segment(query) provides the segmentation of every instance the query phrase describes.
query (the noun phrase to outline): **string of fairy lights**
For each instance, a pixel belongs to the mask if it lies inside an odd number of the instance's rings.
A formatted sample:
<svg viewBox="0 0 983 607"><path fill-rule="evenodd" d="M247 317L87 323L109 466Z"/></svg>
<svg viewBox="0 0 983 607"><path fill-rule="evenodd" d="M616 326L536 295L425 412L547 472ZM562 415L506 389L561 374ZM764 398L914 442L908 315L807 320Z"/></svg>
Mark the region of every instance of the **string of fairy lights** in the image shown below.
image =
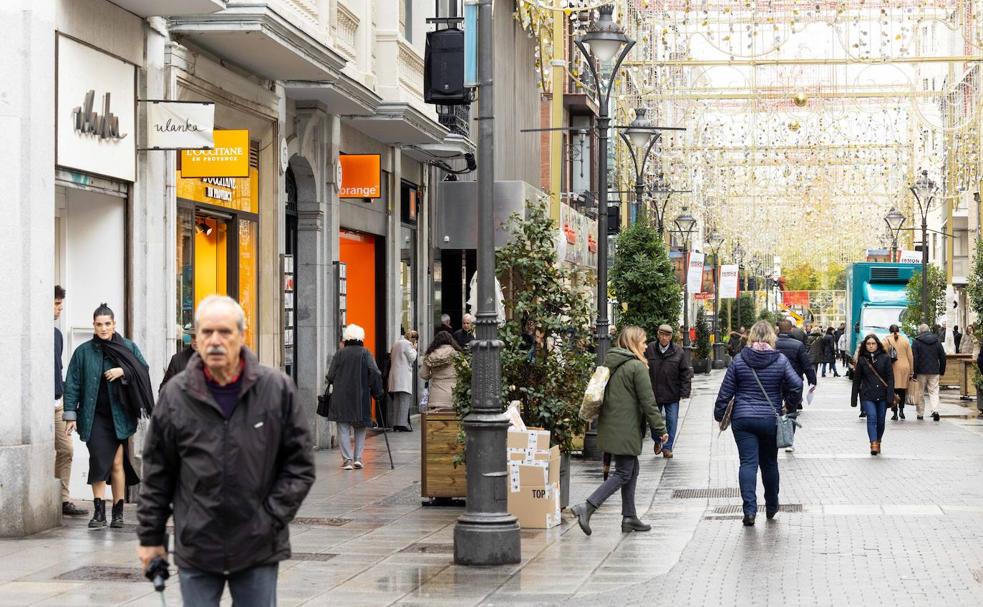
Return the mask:
<svg viewBox="0 0 983 607"><path fill-rule="evenodd" d="M752 256L780 255L785 263L849 262L862 258L864 249L884 244L884 216L892 206L911 216L912 202L908 187L923 168L942 186L939 199L958 205L980 187L980 62L983 58L983 0L811 0L623 0L615 3L618 20L637 43L617 80L619 119L632 120L632 107L643 106L654 124L687 128L659 140L650 177L662 172L676 190L690 191L673 197L667 217L684 206ZM554 19L563 19L568 33L579 34L589 26L602 2L583 0L517 0L515 17L537 43L537 68L543 71L543 90L548 90ZM578 80L585 73L579 56L567 54L567 74ZM627 189L633 177L627 167L617 173ZM628 162L627 154L617 153L619 165Z"/></svg>

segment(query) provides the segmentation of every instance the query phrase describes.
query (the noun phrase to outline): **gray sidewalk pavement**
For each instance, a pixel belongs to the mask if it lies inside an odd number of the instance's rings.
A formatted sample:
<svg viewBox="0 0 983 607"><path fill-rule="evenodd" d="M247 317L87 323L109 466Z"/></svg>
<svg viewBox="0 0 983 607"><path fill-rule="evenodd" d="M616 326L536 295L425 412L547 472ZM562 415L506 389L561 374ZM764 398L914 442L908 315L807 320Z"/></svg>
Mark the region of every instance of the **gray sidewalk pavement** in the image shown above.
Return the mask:
<svg viewBox="0 0 983 607"><path fill-rule="evenodd" d="M390 435L397 470L391 471L381 436L369 440L363 471L341 471L337 452L318 452L318 480L291 529L294 558L280 565L279 605L624 605L662 603L694 605L983 605L983 423L975 419L975 408L946 407L943 422L888 422L882 457L868 455L865 425L849 405L849 383L842 379L822 379L816 401L804 412L795 453L780 453L783 510L775 521L742 528L737 483L737 453L731 433L718 434L710 414L722 372L696 378L692 399L682 407L680 432L672 461L654 456L647 442L637 496L639 513L654 526L651 533L621 535L619 496L613 496L593 518L594 535L586 538L568 517L554 530L522 530L523 562L512 567L464 568L452 564L453 525L461 507L422 507L419 495L419 433ZM127 507L127 529L88 531L83 520L66 520L63 527L21 540L0 540L0 605L160 605L149 583L141 579L135 561L134 512ZM571 503L584 499L600 481L600 464L573 460ZM175 578L165 594L168 605L181 605Z"/></svg>

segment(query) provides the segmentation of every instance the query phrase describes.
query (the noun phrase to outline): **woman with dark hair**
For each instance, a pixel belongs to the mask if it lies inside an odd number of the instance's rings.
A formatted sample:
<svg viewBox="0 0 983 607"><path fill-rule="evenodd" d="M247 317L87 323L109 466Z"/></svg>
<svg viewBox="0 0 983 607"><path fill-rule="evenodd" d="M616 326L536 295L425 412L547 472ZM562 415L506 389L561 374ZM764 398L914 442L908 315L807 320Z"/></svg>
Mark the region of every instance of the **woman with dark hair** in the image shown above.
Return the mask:
<svg viewBox="0 0 983 607"><path fill-rule="evenodd" d="M130 462L127 440L135 433L141 412L149 413L153 400L147 365L137 346L117 333L114 312L105 304L101 304L93 314L94 337L74 350L68 369L65 387L63 415L69 436L77 428L82 441L86 443L89 453L88 483L93 487L94 513L88 528L102 528L106 526L104 495L106 483L110 481L113 502L111 528L123 527L123 506L126 486L139 483L139 479Z"/></svg>
<svg viewBox="0 0 983 607"><path fill-rule="evenodd" d="M462 351L458 343L450 332L440 331L436 335L427 348L423 358L423 363L420 370L420 377L428 382L428 393L427 410L453 410L453 391L457 382L456 362Z"/></svg>
<svg viewBox="0 0 983 607"><path fill-rule="evenodd" d="M327 375L326 382L331 390L329 411L326 419L337 422L338 438L343 460L342 465L344 470L360 469L364 466L361 461L367 429L372 425L372 398L380 399L385 395L381 373L371 354L364 346L365 332L363 328L353 323L343 329L344 347L333 356ZM352 449L352 436L354 432L354 453Z"/></svg>
<svg viewBox="0 0 983 607"><path fill-rule="evenodd" d="M887 408L895 400L894 379L891 360L880 339L872 332L864 338L859 351L854 372L851 406L857 406L858 396L866 415L868 436L870 443L870 455L879 455L881 451L881 440L885 429Z"/></svg>

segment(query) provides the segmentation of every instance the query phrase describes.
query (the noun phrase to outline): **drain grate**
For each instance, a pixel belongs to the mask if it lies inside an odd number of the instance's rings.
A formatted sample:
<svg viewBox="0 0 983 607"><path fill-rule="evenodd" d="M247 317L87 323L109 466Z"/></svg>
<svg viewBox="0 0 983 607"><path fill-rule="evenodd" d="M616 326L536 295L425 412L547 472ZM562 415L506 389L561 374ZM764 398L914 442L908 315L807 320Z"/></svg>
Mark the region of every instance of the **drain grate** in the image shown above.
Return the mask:
<svg viewBox="0 0 983 607"><path fill-rule="evenodd" d="M299 525L336 527L340 527L352 522L353 519L329 517L295 517L292 523Z"/></svg>
<svg viewBox="0 0 983 607"><path fill-rule="evenodd" d="M383 506L421 506L422 499L419 485L414 484L398 492L376 501L374 505Z"/></svg>
<svg viewBox="0 0 983 607"><path fill-rule="evenodd" d="M739 514L737 515L715 515L705 516L703 520L741 520L743 517L743 515Z"/></svg>
<svg viewBox="0 0 983 607"><path fill-rule="evenodd" d="M443 554L453 554L454 550L454 545L445 543L414 543L400 550L401 553Z"/></svg>
<svg viewBox="0 0 983 607"><path fill-rule="evenodd" d="M743 507L740 505L716 506L712 512L716 514L724 515L729 514L743 514ZM779 512L794 513L799 513L803 512L803 508L802 504L782 504L779 508Z"/></svg>
<svg viewBox="0 0 983 607"><path fill-rule="evenodd" d="M85 566L64 573L56 577L57 580L90 581L135 582L145 582L146 580L139 568L125 567L103 566Z"/></svg>
<svg viewBox="0 0 983 607"><path fill-rule="evenodd" d="M711 498L721 498L740 497L740 492L739 488L728 487L728 488L687 489L675 489L671 498L678 499Z"/></svg>
<svg viewBox="0 0 983 607"><path fill-rule="evenodd" d="M323 562L331 560L339 555L330 553L293 552L291 558L293 560L304 561Z"/></svg>

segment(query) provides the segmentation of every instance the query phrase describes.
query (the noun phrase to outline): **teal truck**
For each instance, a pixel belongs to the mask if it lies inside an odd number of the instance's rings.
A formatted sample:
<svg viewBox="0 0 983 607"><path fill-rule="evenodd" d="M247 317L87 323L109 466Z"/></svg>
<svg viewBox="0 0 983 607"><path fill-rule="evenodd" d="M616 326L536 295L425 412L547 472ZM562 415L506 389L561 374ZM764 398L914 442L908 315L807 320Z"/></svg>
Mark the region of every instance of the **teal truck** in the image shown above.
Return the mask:
<svg viewBox="0 0 983 607"><path fill-rule="evenodd" d="M846 292L846 312L849 354L853 354L863 337L872 332L880 337L887 335L891 324L901 325L901 317L908 304L906 290L906 285L914 274L921 271L920 264L898 263L853 263L847 269Z"/></svg>

